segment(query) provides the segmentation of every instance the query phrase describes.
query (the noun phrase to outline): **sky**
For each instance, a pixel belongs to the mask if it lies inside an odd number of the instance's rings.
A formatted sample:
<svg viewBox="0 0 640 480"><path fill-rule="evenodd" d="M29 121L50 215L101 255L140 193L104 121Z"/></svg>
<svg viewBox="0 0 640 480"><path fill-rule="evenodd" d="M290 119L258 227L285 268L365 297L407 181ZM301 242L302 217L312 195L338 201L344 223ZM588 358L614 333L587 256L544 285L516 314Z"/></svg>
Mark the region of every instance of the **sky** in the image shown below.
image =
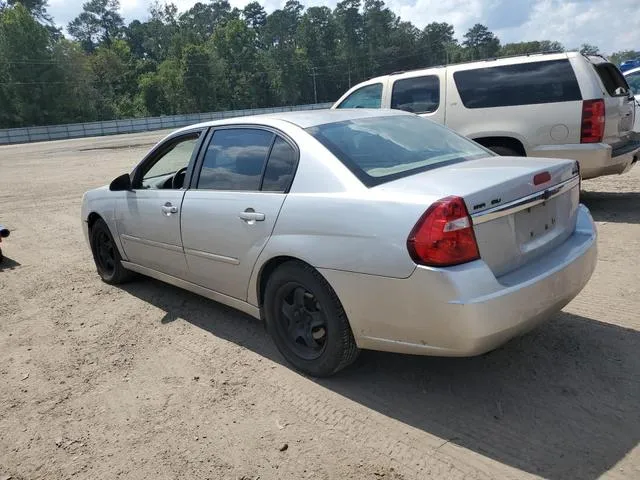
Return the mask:
<svg viewBox="0 0 640 480"><path fill-rule="evenodd" d="M404 20L409 20L420 29L432 21L453 23L458 39L475 23L482 23L497 35L503 43L537 40L558 40L568 49L578 48L583 43L595 44L605 54L628 49L640 50L640 0L386 0L386 5ZM63 27L80 13L85 0L49 0L48 10L58 25ZM150 0L120 0L121 12L127 22L137 19L142 20L147 19ZM268 13L283 6L286 0L261 0ZM335 6L336 0L300 0L306 7L320 5ZM190 8L197 0L173 0L181 12ZM232 6L241 8L252 0L229 0Z"/></svg>

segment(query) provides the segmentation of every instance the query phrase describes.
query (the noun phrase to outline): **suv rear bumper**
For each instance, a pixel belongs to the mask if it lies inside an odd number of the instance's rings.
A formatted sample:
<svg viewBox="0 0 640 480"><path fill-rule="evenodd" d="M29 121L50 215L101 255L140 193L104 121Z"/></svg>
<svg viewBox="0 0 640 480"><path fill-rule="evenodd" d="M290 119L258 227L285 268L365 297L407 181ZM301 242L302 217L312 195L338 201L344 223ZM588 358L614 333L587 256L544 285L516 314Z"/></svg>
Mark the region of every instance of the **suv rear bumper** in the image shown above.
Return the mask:
<svg viewBox="0 0 640 480"><path fill-rule="evenodd" d="M570 159L577 160L580 164L582 178L587 179L601 176L626 173L640 158L640 141L635 140L615 149L605 143L583 144L553 145L541 145L530 150L529 156L537 157Z"/></svg>

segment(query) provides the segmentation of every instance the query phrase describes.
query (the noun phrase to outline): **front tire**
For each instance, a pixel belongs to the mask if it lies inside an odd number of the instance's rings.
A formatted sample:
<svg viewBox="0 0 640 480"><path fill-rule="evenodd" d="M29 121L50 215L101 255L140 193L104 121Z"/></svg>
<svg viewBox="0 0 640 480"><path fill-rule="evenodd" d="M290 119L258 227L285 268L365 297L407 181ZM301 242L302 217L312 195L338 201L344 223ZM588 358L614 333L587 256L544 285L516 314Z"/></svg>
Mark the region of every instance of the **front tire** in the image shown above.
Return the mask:
<svg viewBox="0 0 640 480"><path fill-rule="evenodd" d="M122 266L120 254L109 229L106 223L102 219L98 219L91 228L90 233L90 242L94 260L99 275L104 282L113 285L120 284L130 279L132 274Z"/></svg>
<svg viewBox="0 0 640 480"><path fill-rule="evenodd" d="M303 263L292 261L279 266L269 278L266 286L264 300L264 315L267 329L281 354L298 370L316 377L326 377L334 374L351 364L357 358L359 351L343 308L336 294L326 280L313 268Z"/></svg>

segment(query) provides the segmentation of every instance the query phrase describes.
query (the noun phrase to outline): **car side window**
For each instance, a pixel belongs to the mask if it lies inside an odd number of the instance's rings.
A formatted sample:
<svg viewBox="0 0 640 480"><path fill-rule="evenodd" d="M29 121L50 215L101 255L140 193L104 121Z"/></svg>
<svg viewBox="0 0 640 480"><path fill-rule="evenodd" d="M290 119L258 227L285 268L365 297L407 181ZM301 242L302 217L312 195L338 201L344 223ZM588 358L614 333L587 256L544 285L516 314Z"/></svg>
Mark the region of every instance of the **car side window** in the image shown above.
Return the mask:
<svg viewBox="0 0 640 480"><path fill-rule="evenodd" d="M381 83L374 84L365 86L355 91L346 98L337 108L381 108L381 102L383 87Z"/></svg>
<svg viewBox="0 0 640 480"><path fill-rule="evenodd" d="M640 71L626 75L626 79L628 84L634 96L640 95Z"/></svg>
<svg viewBox="0 0 640 480"><path fill-rule="evenodd" d="M543 61L456 71L453 75L454 80L464 106L469 109L478 108L489 108L575 101L582 100L581 92L573 68L568 60L559 60Z"/></svg>
<svg viewBox="0 0 640 480"><path fill-rule="evenodd" d="M274 139L274 134L265 130L246 128L232 128L216 130L206 150L196 189L204 189L234 191L259 191L267 156Z"/></svg>
<svg viewBox="0 0 640 480"><path fill-rule="evenodd" d="M133 188L152 189L161 189L182 188L186 171L199 140L200 132L196 132L168 141L165 145L161 146L158 155L151 161L145 165L140 173L135 176L139 180Z"/></svg>
<svg viewBox="0 0 640 480"><path fill-rule="evenodd" d="M297 152L290 144L280 137L276 137L275 141L271 150L267 164L262 185L262 191L273 192L281 192L283 193L287 191L292 181L297 162Z"/></svg>
<svg viewBox="0 0 640 480"><path fill-rule="evenodd" d="M391 104L391 109L398 109L418 114L435 112L438 108L440 103L440 84L438 76L434 75L425 76L396 80L393 85Z"/></svg>

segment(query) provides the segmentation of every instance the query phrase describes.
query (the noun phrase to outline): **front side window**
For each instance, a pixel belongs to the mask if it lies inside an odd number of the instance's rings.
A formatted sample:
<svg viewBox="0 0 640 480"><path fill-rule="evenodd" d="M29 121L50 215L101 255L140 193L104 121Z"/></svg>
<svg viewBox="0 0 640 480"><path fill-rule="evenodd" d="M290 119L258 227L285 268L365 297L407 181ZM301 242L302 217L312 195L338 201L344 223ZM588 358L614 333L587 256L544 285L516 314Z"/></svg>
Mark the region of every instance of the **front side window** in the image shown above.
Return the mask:
<svg viewBox="0 0 640 480"><path fill-rule="evenodd" d="M239 190L248 191L259 191L267 156L274 139L274 134L264 130L245 128L232 128L216 130L207 148L197 185L197 189L205 189L235 191Z"/></svg>
<svg viewBox="0 0 640 480"><path fill-rule="evenodd" d="M494 155L477 144L457 134L443 126L419 116L409 115L387 115L350 120L311 127L306 130L328 149L367 186L370 187L427 170L451 164Z"/></svg>
<svg viewBox="0 0 640 480"><path fill-rule="evenodd" d="M438 76L433 75L417 77L398 80L394 82L393 86L391 102L391 108L402 110L418 114L430 113L434 112L438 109L440 101L440 84Z"/></svg>
<svg viewBox="0 0 640 480"><path fill-rule="evenodd" d="M458 71L453 74L454 80L465 108L485 108L550 103L581 100L581 92L573 69L568 60L554 60Z"/></svg>
<svg viewBox="0 0 640 480"><path fill-rule="evenodd" d="M378 84L367 85L355 91L346 98L337 108L370 108L377 109L381 107L381 100L383 87L381 83L376 83Z"/></svg>
<svg viewBox="0 0 640 480"><path fill-rule="evenodd" d="M136 175L140 180L136 188L151 189L182 188L184 180L184 174L190 162L199 138L200 133L198 132L172 140L165 146L161 146L158 156L149 163L144 166L140 174Z"/></svg>

